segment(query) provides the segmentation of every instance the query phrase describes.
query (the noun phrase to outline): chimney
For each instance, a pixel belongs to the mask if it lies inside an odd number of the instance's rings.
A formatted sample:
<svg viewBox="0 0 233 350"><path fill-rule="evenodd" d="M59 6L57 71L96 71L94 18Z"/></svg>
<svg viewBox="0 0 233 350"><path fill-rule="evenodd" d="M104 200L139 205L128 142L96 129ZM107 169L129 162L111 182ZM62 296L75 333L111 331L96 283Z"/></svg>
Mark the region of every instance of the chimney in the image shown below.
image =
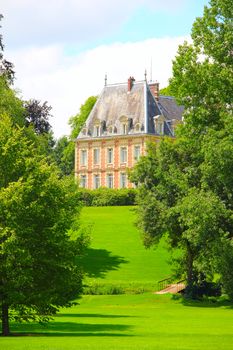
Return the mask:
<svg viewBox="0 0 233 350"><path fill-rule="evenodd" d="M149 87L152 94L157 101L158 101L159 97L159 83L157 82L149 82Z"/></svg>
<svg viewBox="0 0 233 350"><path fill-rule="evenodd" d="M131 75L128 79L128 92L130 92L133 86L134 81L135 81L134 77L131 77Z"/></svg>

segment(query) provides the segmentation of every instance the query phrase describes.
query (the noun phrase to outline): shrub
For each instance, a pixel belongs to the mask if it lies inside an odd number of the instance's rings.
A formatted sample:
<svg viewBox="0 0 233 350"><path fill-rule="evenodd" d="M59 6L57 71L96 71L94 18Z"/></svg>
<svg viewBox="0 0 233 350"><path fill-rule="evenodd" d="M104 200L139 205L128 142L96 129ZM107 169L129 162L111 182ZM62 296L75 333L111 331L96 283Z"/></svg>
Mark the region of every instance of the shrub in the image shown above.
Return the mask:
<svg viewBox="0 0 233 350"><path fill-rule="evenodd" d="M80 199L86 207L87 206L120 206L135 205L136 203L136 198L137 190L135 189L114 189L104 188L100 188L95 190L79 189L79 193Z"/></svg>

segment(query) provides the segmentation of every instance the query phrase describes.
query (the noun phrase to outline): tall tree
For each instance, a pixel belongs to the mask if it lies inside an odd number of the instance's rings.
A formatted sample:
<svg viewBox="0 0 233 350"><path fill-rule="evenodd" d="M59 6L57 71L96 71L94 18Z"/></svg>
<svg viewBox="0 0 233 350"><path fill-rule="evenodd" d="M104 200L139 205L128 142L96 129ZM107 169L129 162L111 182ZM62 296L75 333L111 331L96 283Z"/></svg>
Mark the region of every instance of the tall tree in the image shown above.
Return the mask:
<svg viewBox="0 0 233 350"><path fill-rule="evenodd" d="M32 143L28 138L24 128L14 127L10 117L6 115L1 115L0 122L0 254L0 298L3 335L9 335L10 331L9 323L10 319L21 321L39 320L46 321L62 306L70 306L73 300L79 296L82 286L82 274L76 260L77 255L80 255L87 241L83 235L78 235L79 228L78 223L79 202L75 183L68 179L59 180L59 173L55 167L47 164L37 151Z"/></svg>
<svg viewBox="0 0 233 350"><path fill-rule="evenodd" d="M174 143L167 140L162 141L157 149L150 145L148 155L137 166L132 177L134 181L139 183L140 192L139 207L139 222L145 234L145 242L148 246L156 242L167 231L171 246L181 248L182 254L178 265L179 270L187 279L188 286L187 291L190 296L195 296L195 289L200 283L204 275L211 280L213 273L217 271L221 274L222 280L229 295L230 288L233 284L232 275L228 269L228 274L221 269L224 257L232 261L232 234L233 230L232 213L233 206L232 179L232 163L233 155L232 140L233 120L232 116L233 76L233 35L232 26L233 10L230 0L210 0L210 7L205 7L203 17L197 19L193 25L192 34L193 44L185 43L179 47L178 53L173 63L173 76L170 82L170 88L172 93L185 108L184 117L184 125L177 130L177 139ZM229 268L230 264L225 263L225 267Z"/></svg>
<svg viewBox="0 0 233 350"><path fill-rule="evenodd" d="M70 118L69 123L71 127L71 133L69 138L65 136L59 139L56 144L54 149L55 157L56 162L59 167L64 175L68 175L74 172L75 148L74 140L78 135L86 121L97 99L97 96L90 96L80 108L80 112L74 116Z"/></svg>

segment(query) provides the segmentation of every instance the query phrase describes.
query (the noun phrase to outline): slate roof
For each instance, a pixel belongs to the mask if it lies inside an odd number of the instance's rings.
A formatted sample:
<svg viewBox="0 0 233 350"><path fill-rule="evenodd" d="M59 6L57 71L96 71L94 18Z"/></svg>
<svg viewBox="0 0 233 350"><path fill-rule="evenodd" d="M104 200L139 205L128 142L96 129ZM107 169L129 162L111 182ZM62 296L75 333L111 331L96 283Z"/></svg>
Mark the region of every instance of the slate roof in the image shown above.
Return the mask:
<svg viewBox="0 0 233 350"><path fill-rule="evenodd" d="M93 137L94 127L95 123L99 121L102 129L100 137L120 135L122 134L122 118L126 117L128 121L128 134L134 134L138 133L149 134L156 134L154 123L154 116L163 115L168 124L172 120L182 120L182 116L183 108L177 105L174 98L170 97L162 96L159 97L158 101L155 99L150 90L149 85L146 81L135 81L130 91L128 91L128 84L126 83L106 85L102 91L87 120L84 128L87 130L87 133L80 132L77 139L84 138L89 138ZM168 127L164 129L165 134L171 134ZM109 135L109 128L113 127L113 133ZM136 131L136 125L138 125L139 130Z"/></svg>

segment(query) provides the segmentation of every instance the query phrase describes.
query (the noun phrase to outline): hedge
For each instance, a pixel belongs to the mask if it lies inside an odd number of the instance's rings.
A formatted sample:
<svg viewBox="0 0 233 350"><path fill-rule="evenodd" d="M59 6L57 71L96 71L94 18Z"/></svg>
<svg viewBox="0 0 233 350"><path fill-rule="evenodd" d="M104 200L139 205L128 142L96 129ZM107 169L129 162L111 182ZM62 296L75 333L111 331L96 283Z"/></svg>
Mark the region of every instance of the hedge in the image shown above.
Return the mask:
<svg viewBox="0 0 233 350"><path fill-rule="evenodd" d="M120 206L135 205L136 203L136 198L137 190L135 189L118 189L100 188L95 190L91 190L85 189L80 188L79 191L80 199L86 207L87 206Z"/></svg>

